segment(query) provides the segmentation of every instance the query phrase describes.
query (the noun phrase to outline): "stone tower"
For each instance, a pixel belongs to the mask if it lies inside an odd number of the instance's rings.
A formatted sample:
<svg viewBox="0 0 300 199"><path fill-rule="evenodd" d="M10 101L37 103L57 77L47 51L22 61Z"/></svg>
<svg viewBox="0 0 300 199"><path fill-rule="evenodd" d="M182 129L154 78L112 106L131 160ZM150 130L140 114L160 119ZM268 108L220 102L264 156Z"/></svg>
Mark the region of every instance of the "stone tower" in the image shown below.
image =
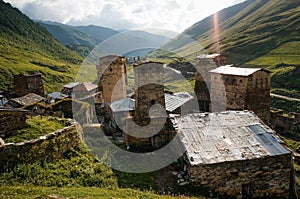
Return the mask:
<svg viewBox="0 0 300 199"><path fill-rule="evenodd" d="M14 86L15 94L19 97L26 95L29 93L33 93L37 94L41 96L44 96L45 94L41 73L37 73L37 74L24 75L24 74L15 75L14 78Z"/></svg>
<svg viewBox="0 0 300 199"><path fill-rule="evenodd" d="M194 90L196 97L197 95L199 106L199 110L202 111L208 112L209 111L210 103L211 102L209 88L210 90L210 76L209 71L225 64L226 58L225 56L218 54L204 54L195 58L195 66L197 70L195 77L195 85Z"/></svg>
<svg viewBox="0 0 300 199"><path fill-rule="evenodd" d="M102 102L107 103L113 102L121 99L126 98L127 93L126 92L127 79L126 78L126 64L125 66L126 61L125 57L121 56L114 55L111 55L100 58L99 65L97 65L98 79L99 79L98 86L99 91L102 91Z"/></svg>
<svg viewBox="0 0 300 199"><path fill-rule="evenodd" d="M216 111L224 111L224 108L227 110L251 110L257 115L264 121L268 121L269 116L270 100L270 72L264 69L260 68L246 68L234 67L231 65L225 65L227 66L222 66L210 71L211 83L211 97L212 101L211 105L214 106ZM222 104L224 99L225 106L221 107L218 107L218 105ZM219 108L223 108L223 110L217 110Z"/></svg>
<svg viewBox="0 0 300 199"><path fill-rule="evenodd" d="M172 133L169 132L167 128L166 121L167 118L165 108L165 100L163 80L163 64L159 62L146 62L134 65L135 81L135 112L133 118L129 118L127 122L127 128L125 136L126 145L136 147L140 150L151 148L158 148L169 142L172 138ZM148 113L151 112L151 115Z"/></svg>
<svg viewBox="0 0 300 199"><path fill-rule="evenodd" d="M134 65L135 81L135 119L140 120L149 118L149 113L150 107L156 104L161 105L165 110L165 98L164 94L163 73L163 64L158 62L145 62L147 63L138 64ZM161 115L160 111L154 114L159 117Z"/></svg>

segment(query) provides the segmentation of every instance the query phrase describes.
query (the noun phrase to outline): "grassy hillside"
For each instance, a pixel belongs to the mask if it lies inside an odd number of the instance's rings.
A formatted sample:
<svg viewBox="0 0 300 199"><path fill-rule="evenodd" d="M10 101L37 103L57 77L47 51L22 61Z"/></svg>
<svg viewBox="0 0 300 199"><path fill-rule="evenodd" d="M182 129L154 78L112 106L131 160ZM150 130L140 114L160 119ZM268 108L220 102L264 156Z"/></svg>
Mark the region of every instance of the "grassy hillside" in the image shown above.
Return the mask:
<svg viewBox="0 0 300 199"><path fill-rule="evenodd" d="M300 97L300 26L300 0L249 0L242 3L220 11L217 13L219 34L215 34L214 29L214 15L208 17L189 28L166 45L161 48L166 51L154 51L150 56L164 57L170 55L170 51L173 52L173 58L176 54L192 60L200 53L216 53L220 52L226 55L228 64L234 64L244 67L262 67L272 71L272 92L293 97Z"/></svg>
<svg viewBox="0 0 300 199"><path fill-rule="evenodd" d="M6 3L1 0L0 3L0 81L0 89L3 89L12 91L13 75L20 73L31 73L38 72L42 73L45 87L48 92L56 90L60 90L62 85L73 80L77 72L78 68L82 61L81 57L59 43L47 30L31 20L17 9Z"/></svg>

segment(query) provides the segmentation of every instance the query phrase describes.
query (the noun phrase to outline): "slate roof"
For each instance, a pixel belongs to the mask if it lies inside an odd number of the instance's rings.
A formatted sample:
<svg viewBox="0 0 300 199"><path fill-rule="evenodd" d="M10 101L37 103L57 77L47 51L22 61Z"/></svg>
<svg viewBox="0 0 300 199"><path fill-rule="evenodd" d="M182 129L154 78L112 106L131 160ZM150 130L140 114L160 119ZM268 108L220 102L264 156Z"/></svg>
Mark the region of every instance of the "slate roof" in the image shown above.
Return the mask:
<svg viewBox="0 0 300 199"><path fill-rule="evenodd" d="M45 100L45 98L41 96L34 93L30 93L26 95L18 98L11 99L8 101L16 104L17 104L21 106L29 105L40 102Z"/></svg>
<svg viewBox="0 0 300 199"><path fill-rule="evenodd" d="M214 113L195 113L182 116L176 115L171 115L170 118L175 128L186 151L187 158L191 166L199 165L212 164L223 162L243 160L260 158L268 156L273 156L292 153L283 145L282 146L280 138L276 136L272 129L265 125L253 112L245 111L226 111L228 112Z"/></svg>
<svg viewBox="0 0 300 199"><path fill-rule="evenodd" d="M167 111L171 112L175 110L183 105L187 102L194 98L193 97L193 96L186 92L179 92L181 93L177 93L171 94L165 93L165 99L166 109Z"/></svg>
<svg viewBox="0 0 300 199"><path fill-rule="evenodd" d="M245 68L233 67L233 65L224 65L226 66L221 66L215 69L208 71L211 73L215 73L229 75L246 76L248 76L258 71L262 70L268 72L270 72L266 70L261 68Z"/></svg>

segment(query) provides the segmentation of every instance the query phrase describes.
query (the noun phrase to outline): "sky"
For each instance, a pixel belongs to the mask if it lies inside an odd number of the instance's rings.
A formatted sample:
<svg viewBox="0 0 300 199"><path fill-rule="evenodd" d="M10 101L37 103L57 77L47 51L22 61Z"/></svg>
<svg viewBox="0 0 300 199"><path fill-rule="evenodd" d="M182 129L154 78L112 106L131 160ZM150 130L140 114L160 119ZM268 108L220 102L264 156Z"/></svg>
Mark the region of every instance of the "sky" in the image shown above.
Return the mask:
<svg viewBox="0 0 300 199"><path fill-rule="evenodd" d="M202 19L222 9L244 1L245 0L5 0L3 1L8 2L19 9L25 14L32 19L48 21L53 21L71 25L96 25L111 28L116 30L131 29L144 29L148 28L161 29L177 32L178 34Z"/></svg>

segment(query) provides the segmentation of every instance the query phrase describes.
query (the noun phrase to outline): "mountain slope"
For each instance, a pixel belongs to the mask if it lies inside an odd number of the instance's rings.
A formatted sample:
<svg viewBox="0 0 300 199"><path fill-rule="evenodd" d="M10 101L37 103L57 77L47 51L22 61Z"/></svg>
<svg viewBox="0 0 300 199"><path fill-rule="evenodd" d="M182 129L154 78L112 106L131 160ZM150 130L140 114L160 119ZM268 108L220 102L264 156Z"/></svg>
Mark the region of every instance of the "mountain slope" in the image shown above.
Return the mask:
<svg viewBox="0 0 300 199"><path fill-rule="evenodd" d="M31 20L17 9L12 7L9 3L5 3L1 0L0 3L0 47L0 89L8 90L12 91L13 75L20 73L28 73L39 72L43 74L43 78L45 85L46 91L60 90L62 84L66 83L74 79L76 73L79 65L82 61L82 58L72 51L66 48L55 39L52 36L47 30Z"/></svg>
<svg viewBox="0 0 300 199"><path fill-rule="evenodd" d="M47 22L39 21L38 23L42 26L46 28L58 41L64 45L80 45L93 46L102 41L91 37L88 35L82 32L78 31L67 25L62 24L54 22Z"/></svg>
<svg viewBox="0 0 300 199"><path fill-rule="evenodd" d="M118 33L119 32L112 29L99 26L91 25L88 26L69 26L74 30L76 30L82 32L91 37L97 40L98 42L98 43L105 40L110 37Z"/></svg>
<svg viewBox="0 0 300 199"><path fill-rule="evenodd" d="M220 11L216 14L209 17L197 23L163 47L163 49L185 57L191 60L198 54L205 52L208 53L217 53L221 52L227 56L227 63L248 67L263 67L272 71L272 92L275 92L293 97L300 97L300 34L300 0L249 0L242 3ZM213 20L217 15L219 23L217 28L213 26ZM214 31L218 29L219 35ZM164 52L157 55L161 56Z"/></svg>

